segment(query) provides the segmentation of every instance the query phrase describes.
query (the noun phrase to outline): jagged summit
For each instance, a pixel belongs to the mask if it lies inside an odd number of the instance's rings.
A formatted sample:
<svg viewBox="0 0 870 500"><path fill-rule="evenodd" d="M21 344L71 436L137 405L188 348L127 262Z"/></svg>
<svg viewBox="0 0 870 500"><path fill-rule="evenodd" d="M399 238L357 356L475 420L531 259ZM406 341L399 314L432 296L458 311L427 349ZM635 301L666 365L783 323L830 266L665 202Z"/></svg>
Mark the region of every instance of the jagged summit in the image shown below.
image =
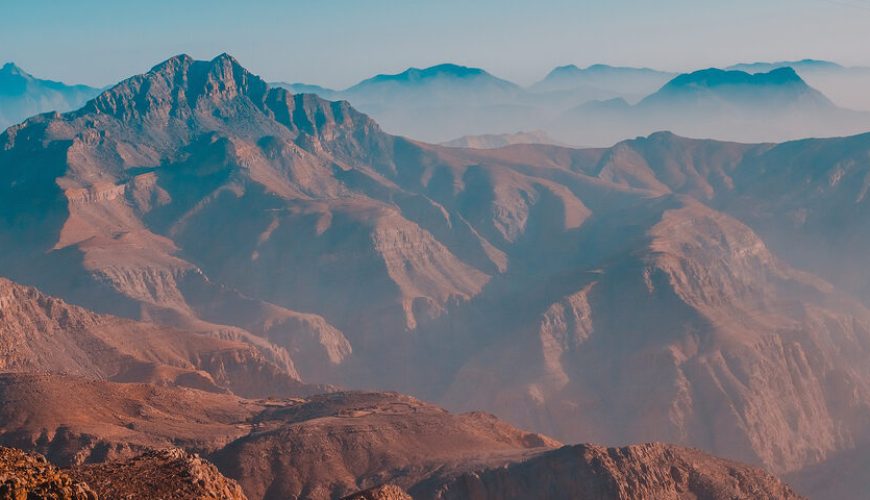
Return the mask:
<svg viewBox="0 0 870 500"><path fill-rule="evenodd" d="M245 69L231 56L225 53L207 61L198 61L185 54L175 56L153 67L149 72L124 81L99 96L85 108L85 112L99 112L127 118L162 110L166 111L184 106L194 108L203 100L214 104L228 101L240 96L248 97L253 102L263 102L269 89L265 81Z"/></svg>
<svg viewBox="0 0 870 500"><path fill-rule="evenodd" d="M7 62L0 69L0 74L4 75L8 75L25 76L31 76L13 62Z"/></svg>

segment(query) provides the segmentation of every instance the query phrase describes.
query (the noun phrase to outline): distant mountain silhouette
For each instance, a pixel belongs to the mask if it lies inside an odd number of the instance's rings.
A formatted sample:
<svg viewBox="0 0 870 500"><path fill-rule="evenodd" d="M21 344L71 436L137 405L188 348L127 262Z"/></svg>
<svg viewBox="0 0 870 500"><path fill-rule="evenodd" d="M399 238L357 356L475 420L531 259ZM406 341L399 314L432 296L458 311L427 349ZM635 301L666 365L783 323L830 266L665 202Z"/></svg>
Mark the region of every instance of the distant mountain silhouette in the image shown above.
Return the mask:
<svg viewBox="0 0 870 500"><path fill-rule="evenodd" d="M619 97L635 101L657 90L668 81L673 78L675 74L647 68L617 67L601 64L597 64L582 69L574 65L561 66L554 69L541 81L533 85L530 90L536 92L569 92L583 96L586 100L595 99L609 99Z"/></svg>
<svg viewBox="0 0 870 500"><path fill-rule="evenodd" d="M492 134L472 136L466 136L442 143L443 146L452 147L484 149L493 149L511 145L522 144L536 144L565 145L549 137L546 132L538 130L529 132L519 132L511 134Z"/></svg>
<svg viewBox="0 0 870 500"><path fill-rule="evenodd" d="M59 82L39 79L34 77L10 61L0 68L0 131L13 124L18 123L31 116L41 113L52 111L64 112L77 108L98 94L101 90L83 85L69 85Z"/></svg>
<svg viewBox="0 0 870 500"><path fill-rule="evenodd" d="M770 108L777 110L794 106L814 108L834 108L833 104L823 94L808 86L791 67L783 67L764 73L751 74L743 71L727 71L714 68L681 75L668 82L663 88L642 100L639 107L674 106L708 107L726 105L755 110L762 108Z"/></svg>
<svg viewBox="0 0 870 500"><path fill-rule="evenodd" d="M848 67L829 61L809 59L795 61L763 62L737 64L727 69L744 71L752 73L768 72L778 68L791 67L810 85L818 89L840 106L848 108L870 111L870 95L867 91L870 86L870 67Z"/></svg>
<svg viewBox="0 0 870 500"><path fill-rule="evenodd" d="M870 113L856 112L838 107L819 91L811 87L789 66L762 73L751 73L712 68L677 76L657 91L633 106L621 100L595 101L578 106L544 129L559 139L573 143L606 144L616 142L622 138L647 135L658 130L670 130L682 135L703 138L714 138L747 142L767 142L816 136L833 136L859 133L870 128Z"/></svg>
<svg viewBox="0 0 870 500"><path fill-rule="evenodd" d="M845 70L845 67L835 62L812 59L801 59L803 60L789 61L767 62L741 63L726 68L727 70L748 72L749 73L764 73L783 68L791 68L799 73L817 71L836 71Z"/></svg>

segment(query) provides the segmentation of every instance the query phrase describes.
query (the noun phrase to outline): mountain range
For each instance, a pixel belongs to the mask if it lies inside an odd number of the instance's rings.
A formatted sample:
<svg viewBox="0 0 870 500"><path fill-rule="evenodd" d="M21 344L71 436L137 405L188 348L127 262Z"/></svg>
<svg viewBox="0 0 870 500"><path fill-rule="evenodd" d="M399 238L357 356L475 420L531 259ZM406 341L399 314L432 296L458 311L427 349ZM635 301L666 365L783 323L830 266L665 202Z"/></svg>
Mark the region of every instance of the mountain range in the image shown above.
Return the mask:
<svg viewBox="0 0 870 500"><path fill-rule="evenodd" d="M40 79L34 77L12 63L7 63L0 68L0 130L4 129L10 125L20 122L33 115L52 111L64 112L79 108L84 103L98 94L101 90L83 85L68 85L58 82Z"/></svg>
<svg viewBox="0 0 870 500"><path fill-rule="evenodd" d="M74 112L37 115L0 133L0 276L4 347L0 399L17 403L0 407L0 443L43 453L60 466L128 458L154 447L178 446L206 455L251 498L332 497L390 482L415 494L463 497L470 488L497 497L500 488L558 488L564 483L536 471L562 467L610 478L608 498L640 494L637 483L664 489L675 498L784 493L786 487L763 472L678 448L684 445L785 475L821 469L870 443L870 278L862 263L870 244L864 222L870 135L756 144L690 139L662 132L601 148L577 149L522 143L492 150L439 146L391 135L352 105L270 86L225 53L207 62L178 55L105 91ZM655 95L623 109L694 106L731 113L752 113L759 85L792 111L841 112L789 69L762 74L710 71L674 78ZM562 442L598 442L612 446L655 441L675 444L617 450L590 446L559 448ZM423 70L368 83L383 90L426 77ZM320 449L317 460L287 450Z"/></svg>
<svg viewBox="0 0 870 500"><path fill-rule="evenodd" d="M856 110L870 110L863 90L870 72L862 68L847 68L827 61L806 60L789 62L741 64L723 70L709 69L683 74L640 68L593 65L582 69L572 65L557 67L542 80L525 89L476 68L446 64L424 69L413 68L396 75L379 75L342 91L301 84L276 84L297 93L316 93L326 99L344 99L374 118L390 132L433 142L449 142L459 136L500 135L531 127L541 129L562 143L608 146L624 138L670 129L684 135L750 142L772 142L816 136L838 136L861 132L870 127L870 114ZM654 102L664 104L669 99L677 99L679 105L666 111L647 104ZM833 102L823 95L831 92ZM811 87L806 80L823 91Z"/></svg>

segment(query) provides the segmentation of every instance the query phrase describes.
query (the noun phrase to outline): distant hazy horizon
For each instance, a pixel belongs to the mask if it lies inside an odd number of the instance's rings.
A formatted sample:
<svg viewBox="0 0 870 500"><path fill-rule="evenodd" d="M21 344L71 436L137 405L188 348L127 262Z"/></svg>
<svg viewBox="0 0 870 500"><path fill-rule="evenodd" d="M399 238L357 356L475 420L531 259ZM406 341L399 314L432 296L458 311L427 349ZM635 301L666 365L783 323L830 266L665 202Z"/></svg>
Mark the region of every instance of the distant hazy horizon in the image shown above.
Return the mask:
<svg viewBox="0 0 870 500"><path fill-rule="evenodd" d="M111 84L182 52L203 60L226 51L267 80L311 83L342 89L374 74L399 72L411 66L424 67L447 62L483 68L496 75L525 85L541 79L554 66L604 64L648 67L677 72L749 62L814 58L834 61L847 66L870 65L867 51L870 0L739 0L712 4L686 0L667 0L653 4L619 0L603 3L551 0L532 2L484 0L468 5L457 0L396 2L388 0L336 0L331 2L262 0L241 5L235 2L196 0L185 2L183 11L168 0L134 4L99 0L63 3L43 0L3 4L0 19L0 62L12 61L37 76L96 86Z"/></svg>

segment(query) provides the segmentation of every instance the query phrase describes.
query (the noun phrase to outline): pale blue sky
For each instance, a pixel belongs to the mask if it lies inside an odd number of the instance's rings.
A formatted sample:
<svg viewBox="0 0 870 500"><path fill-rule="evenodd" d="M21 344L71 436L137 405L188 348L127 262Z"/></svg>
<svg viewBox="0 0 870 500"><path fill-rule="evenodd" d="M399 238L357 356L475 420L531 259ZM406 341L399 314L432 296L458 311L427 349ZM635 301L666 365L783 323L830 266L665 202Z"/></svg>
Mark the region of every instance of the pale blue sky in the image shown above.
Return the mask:
<svg viewBox="0 0 870 500"><path fill-rule="evenodd" d="M813 57L833 60L850 65L870 65L870 0L621 0L593 1L546 0L526 1L504 0L156 0L135 2L124 0L0 0L0 62L12 60L38 76L102 86L141 72L172 55L184 52L198 58L209 58L226 50L245 66L269 80L300 81L342 88L370 75L447 62L482 67L499 76L527 84L539 79L555 65L604 63L648 66L678 71L752 61Z"/></svg>

